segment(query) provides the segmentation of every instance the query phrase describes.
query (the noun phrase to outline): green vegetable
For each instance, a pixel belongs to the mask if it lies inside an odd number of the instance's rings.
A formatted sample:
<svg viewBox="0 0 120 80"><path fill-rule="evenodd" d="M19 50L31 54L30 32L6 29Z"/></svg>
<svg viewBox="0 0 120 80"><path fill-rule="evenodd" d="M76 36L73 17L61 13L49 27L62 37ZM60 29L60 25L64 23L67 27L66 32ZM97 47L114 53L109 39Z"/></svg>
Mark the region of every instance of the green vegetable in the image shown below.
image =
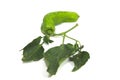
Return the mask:
<svg viewBox="0 0 120 80"><path fill-rule="evenodd" d="M42 37L40 36L36 38L27 45L22 49L23 51L23 56L22 61L25 62L37 61L43 58L45 62L47 67L47 71L50 75L51 76L56 74L60 65L64 60L68 59L74 63L74 67L72 71L76 71L82 67L87 62L90 57L89 53L86 51L82 51L83 45L77 40L67 35L68 31L69 32L78 26L78 24L77 24L71 28L64 32L58 33L60 34L55 34L55 26L65 22L76 22L79 17L79 16L76 12L62 11L56 11L58 12L54 12L48 13L48 14L44 16L43 22L41 28L41 32L45 35ZM45 50L43 46L46 45L51 44L55 41L51 40L51 37L56 37L57 39L57 36L62 36L62 40L59 46L55 46L47 50ZM64 42L66 39L67 38L72 40L76 43L70 43L64 44ZM60 42L59 40L58 43Z"/></svg>
<svg viewBox="0 0 120 80"><path fill-rule="evenodd" d="M76 20L80 17L79 16L78 14L74 12L63 11L60 11L56 12L52 12L45 15L43 21L41 28L42 33L44 33L46 35L54 35L55 30L55 26L65 22L73 22L78 21Z"/></svg>

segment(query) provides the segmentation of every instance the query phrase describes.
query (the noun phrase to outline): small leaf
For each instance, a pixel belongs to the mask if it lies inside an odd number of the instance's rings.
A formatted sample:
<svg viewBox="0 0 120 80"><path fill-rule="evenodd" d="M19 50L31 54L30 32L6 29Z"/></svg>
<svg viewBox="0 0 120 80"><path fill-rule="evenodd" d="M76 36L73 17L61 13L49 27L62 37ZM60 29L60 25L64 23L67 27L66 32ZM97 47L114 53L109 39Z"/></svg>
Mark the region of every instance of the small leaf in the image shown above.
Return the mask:
<svg viewBox="0 0 120 80"><path fill-rule="evenodd" d="M44 55L46 66L47 64L48 69L47 70L51 76L56 74L57 71L60 64L66 59L71 56L74 52L74 48L72 44L63 44L65 45L58 46L51 48L47 51L46 52Z"/></svg>
<svg viewBox="0 0 120 80"><path fill-rule="evenodd" d="M23 56L22 60L23 62L36 61L41 60L39 59L43 58L44 48L43 49L42 45L39 44L41 39L41 37L39 37L35 39L25 47L23 49Z"/></svg>
<svg viewBox="0 0 120 80"><path fill-rule="evenodd" d="M54 40L50 40L49 36L44 36L43 41L47 44L54 42L52 41Z"/></svg>
<svg viewBox="0 0 120 80"><path fill-rule="evenodd" d="M88 60L90 57L88 52L84 51L83 51L79 53L70 58L70 60L74 62L74 67L72 71L75 71L82 67Z"/></svg>
<svg viewBox="0 0 120 80"><path fill-rule="evenodd" d="M79 46L77 42L74 44L75 51L78 51L79 50Z"/></svg>
<svg viewBox="0 0 120 80"><path fill-rule="evenodd" d="M42 37L40 36L38 37L31 42L23 48L23 50L34 46L39 44L40 42Z"/></svg>
<svg viewBox="0 0 120 80"><path fill-rule="evenodd" d="M49 40L49 43L55 42L53 40Z"/></svg>

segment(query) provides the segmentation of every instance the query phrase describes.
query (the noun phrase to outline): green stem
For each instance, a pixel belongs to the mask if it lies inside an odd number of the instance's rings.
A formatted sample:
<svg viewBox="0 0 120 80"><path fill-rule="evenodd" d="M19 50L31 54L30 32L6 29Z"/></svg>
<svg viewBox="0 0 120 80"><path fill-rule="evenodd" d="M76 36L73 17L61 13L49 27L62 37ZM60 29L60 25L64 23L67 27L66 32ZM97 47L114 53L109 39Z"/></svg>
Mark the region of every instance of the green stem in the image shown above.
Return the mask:
<svg viewBox="0 0 120 80"><path fill-rule="evenodd" d="M78 24L77 24L68 30L64 32L57 34L52 35L54 36L60 36L65 34L69 32L78 26Z"/></svg>
<svg viewBox="0 0 120 80"><path fill-rule="evenodd" d="M77 42L78 42L80 46L81 46L81 45L80 41L77 40L73 38L66 35L64 36Z"/></svg>
<svg viewBox="0 0 120 80"><path fill-rule="evenodd" d="M66 35L65 33L63 36L63 39L62 44L64 44L65 39Z"/></svg>
<svg viewBox="0 0 120 80"><path fill-rule="evenodd" d="M66 37L75 41L79 43L79 44L81 48L81 43L77 40L73 38L66 35L66 33L70 32L72 30L78 26L78 24L75 25L71 28L68 30L64 32L62 32L58 34L54 34L53 36L62 36L63 34L63 39L62 44L64 44L65 37Z"/></svg>

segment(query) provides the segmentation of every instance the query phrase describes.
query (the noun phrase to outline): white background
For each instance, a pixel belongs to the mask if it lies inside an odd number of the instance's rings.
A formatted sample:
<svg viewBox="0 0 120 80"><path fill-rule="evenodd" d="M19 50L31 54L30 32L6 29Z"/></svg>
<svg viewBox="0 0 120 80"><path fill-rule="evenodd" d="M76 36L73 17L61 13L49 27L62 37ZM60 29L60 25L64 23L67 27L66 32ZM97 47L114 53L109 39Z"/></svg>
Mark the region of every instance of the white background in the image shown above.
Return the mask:
<svg viewBox="0 0 120 80"><path fill-rule="evenodd" d="M0 0L0 80L120 80L120 27L120 4L119 0ZM47 13L53 11L60 11L58 10L70 11L74 11L81 15L77 23L79 23L79 27L78 27L72 31L69 35L81 41L81 43L85 45L84 51L85 50L89 51L91 57L85 66L84 66L79 70L76 72L71 72L73 66L71 63L67 63L61 66L56 75L50 78L47 78L48 74L46 71L46 67L43 60L37 61L39 62L35 62L24 64L22 63L21 59L22 55L22 51L18 51L21 49L27 44L35 38L42 34L40 31L40 27L42 22L43 16ZM60 31L62 31L64 26L68 26L68 24L62 24L59 28ZM56 40L55 38L54 40L58 41L52 45L56 45L60 44L57 42L61 43L61 39ZM70 28L71 27L76 23L71 23L73 24L69 24Z"/></svg>

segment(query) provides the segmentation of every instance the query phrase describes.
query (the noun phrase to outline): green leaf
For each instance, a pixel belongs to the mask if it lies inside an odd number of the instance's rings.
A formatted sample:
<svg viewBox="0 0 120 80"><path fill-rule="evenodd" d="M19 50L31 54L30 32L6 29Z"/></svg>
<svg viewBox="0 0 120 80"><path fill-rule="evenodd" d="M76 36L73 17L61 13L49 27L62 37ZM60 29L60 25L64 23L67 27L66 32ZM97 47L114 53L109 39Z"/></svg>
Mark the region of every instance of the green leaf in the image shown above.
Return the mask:
<svg viewBox="0 0 120 80"><path fill-rule="evenodd" d="M49 36L44 36L43 40L44 42L44 43L48 44L53 42L53 40L50 40Z"/></svg>
<svg viewBox="0 0 120 80"><path fill-rule="evenodd" d="M31 42L23 48L23 50L28 48L29 49L31 47L38 45L40 42L42 37L40 36L36 38Z"/></svg>
<svg viewBox="0 0 120 80"><path fill-rule="evenodd" d="M79 50L79 46L77 42L74 44L74 48L76 52Z"/></svg>
<svg viewBox="0 0 120 80"><path fill-rule="evenodd" d="M85 66L85 64L88 60L90 57L88 52L84 51L80 52L69 59L74 62L74 67L72 71L75 71L82 67L84 64Z"/></svg>
<svg viewBox="0 0 120 80"><path fill-rule="evenodd" d="M43 49L42 45L39 44L41 39L41 37L39 37L35 39L25 47L23 49L23 56L22 60L23 62L36 61L41 60L39 59L43 58L44 48Z"/></svg>
<svg viewBox="0 0 120 80"><path fill-rule="evenodd" d="M48 68L47 69L47 70L51 76L56 74L57 71L59 66L62 62L73 54L74 54L74 46L71 44L65 44L51 48L47 51L46 52L44 55L45 61L46 64Z"/></svg>

